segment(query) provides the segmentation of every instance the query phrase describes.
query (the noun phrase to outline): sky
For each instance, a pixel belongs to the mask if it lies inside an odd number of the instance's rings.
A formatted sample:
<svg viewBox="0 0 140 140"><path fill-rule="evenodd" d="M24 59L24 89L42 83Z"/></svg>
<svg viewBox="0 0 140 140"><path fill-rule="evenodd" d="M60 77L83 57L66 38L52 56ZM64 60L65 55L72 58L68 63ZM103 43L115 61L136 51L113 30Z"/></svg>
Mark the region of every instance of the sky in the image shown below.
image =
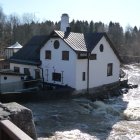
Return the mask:
<svg viewBox="0 0 140 140"><path fill-rule="evenodd" d="M34 15L39 21L52 20L50 21L56 22L60 21L61 16L63 13L67 13L70 17L70 21L75 20L85 20L89 21L93 20L93 22L98 22L100 21L106 24L108 24L110 21L115 22L119 22L122 27L124 28L128 26L133 26L131 27L137 26L139 29L140 25L140 0L0 0L0 6L2 7L3 11L6 15L14 14L20 16L21 16L26 13L30 13Z"/></svg>

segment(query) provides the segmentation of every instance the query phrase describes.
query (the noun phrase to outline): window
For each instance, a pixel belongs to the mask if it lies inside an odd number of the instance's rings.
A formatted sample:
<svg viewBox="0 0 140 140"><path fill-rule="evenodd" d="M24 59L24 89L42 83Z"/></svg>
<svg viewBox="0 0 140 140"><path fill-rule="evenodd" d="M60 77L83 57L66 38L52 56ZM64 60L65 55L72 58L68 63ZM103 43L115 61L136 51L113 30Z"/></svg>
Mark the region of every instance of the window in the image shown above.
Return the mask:
<svg viewBox="0 0 140 140"><path fill-rule="evenodd" d="M104 48L103 44L101 44L100 47L100 52L103 52Z"/></svg>
<svg viewBox="0 0 140 140"><path fill-rule="evenodd" d="M112 76L113 74L113 64L111 63L110 62L107 66L107 76Z"/></svg>
<svg viewBox="0 0 140 140"><path fill-rule="evenodd" d="M86 79L86 73L84 71L82 74L82 80L85 81Z"/></svg>
<svg viewBox="0 0 140 140"><path fill-rule="evenodd" d="M19 67L14 67L14 72L15 72L19 73L20 71Z"/></svg>
<svg viewBox="0 0 140 140"><path fill-rule="evenodd" d="M69 60L69 51L62 51L62 60Z"/></svg>
<svg viewBox="0 0 140 140"><path fill-rule="evenodd" d="M37 69L35 71L35 79L40 79L40 71L41 70Z"/></svg>
<svg viewBox="0 0 140 140"><path fill-rule="evenodd" d="M7 77L5 75L4 80L7 80Z"/></svg>
<svg viewBox="0 0 140 140"><path fill-rule="evenodd" d="M51 51L47 50L45 53L45 59L51 59Z"/></svg>
<svg viewBox="0 0 140 140"><path fill-rule="evenodd" d="M97 55L95 54L91 54L90 56L90 60L96 60L97 59Z"/></svg>
<svg viewBox="0 0 140 140"><path fill-rule="evenodd" d="M21 80L24 80L24 78L25 77L21 76Z"/></svg>
<svg viewBox="0 0 140 140"><path fill-rule="evenodd" d="M54 48L57 49L58 49L60 44L58 40L55 40L54 43Z"/></svg>
<svg viewBox="0 0 140 140"><path fill-rule="evenodd" d="M87 59L88 57L86 52L79 52L78 55L78 59Z"/></svg>
<svg viewBox="0 0 140 140"><path fill-rule="evenodd" d="M30 76L30 72L28 68L24 68L24 74Z"/></svg>
<svg viewBox="0 0 140 140"><path fill-rule="evenodd" d="M55 81L59 81L57 82L61 81L61 73L52 73L52 80Z"/></svg>

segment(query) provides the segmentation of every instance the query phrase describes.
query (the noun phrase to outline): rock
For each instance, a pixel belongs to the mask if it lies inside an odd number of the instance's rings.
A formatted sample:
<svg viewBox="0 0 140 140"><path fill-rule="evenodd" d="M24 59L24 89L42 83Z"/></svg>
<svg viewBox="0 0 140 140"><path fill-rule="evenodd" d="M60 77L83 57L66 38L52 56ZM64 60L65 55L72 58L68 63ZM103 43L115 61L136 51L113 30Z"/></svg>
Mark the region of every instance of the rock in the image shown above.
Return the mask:
<svg viewBox="0 0 140 140"><path fill-rule="evenodd" d="M19 128L32 138L35 139L37 139L36 131L33 119L32 112L31 110L25 107L20 105L20 104L13 102L14 103L0 104L0 120L8 119L9 120L19 127Z"/></svg>

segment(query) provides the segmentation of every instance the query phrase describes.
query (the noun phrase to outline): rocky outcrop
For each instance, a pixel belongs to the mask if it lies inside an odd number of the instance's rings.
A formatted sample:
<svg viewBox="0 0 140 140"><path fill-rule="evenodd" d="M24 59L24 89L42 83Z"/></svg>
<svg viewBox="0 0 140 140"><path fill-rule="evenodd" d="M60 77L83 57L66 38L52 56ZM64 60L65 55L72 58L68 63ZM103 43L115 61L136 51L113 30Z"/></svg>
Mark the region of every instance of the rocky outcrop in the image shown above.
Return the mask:
<svg viewBox="0 0 140 140"><path fill-rule="evenodd" d="M34 123L33 119L32 112L31 110L17 103L13 102L12 103L2 104L0 102L0 120L4 120L7 119L14 123L16 125L23 131L32 138L35 139L37 139L35 126Z"/></svg>

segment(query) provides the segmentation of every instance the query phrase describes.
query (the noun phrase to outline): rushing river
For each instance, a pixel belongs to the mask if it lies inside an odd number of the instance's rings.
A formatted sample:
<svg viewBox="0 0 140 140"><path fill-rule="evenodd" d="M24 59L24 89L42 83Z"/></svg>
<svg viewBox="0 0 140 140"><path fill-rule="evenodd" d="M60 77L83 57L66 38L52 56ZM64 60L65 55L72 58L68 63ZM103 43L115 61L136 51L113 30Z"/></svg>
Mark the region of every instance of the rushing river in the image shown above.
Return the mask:
<svg viewBox="0 0 140 140"><path fill-rule="evenodd" d="M33 112L35 123L37 130L39 140L140 140L140 64L134 64L132 65L125 65L124 70L127 74L128 78L130 84L139 85L138 88L129 89L127 94L123 94L123 95L118 97L112 98L104 102L98 101L92 102L86 99L79 99L65 100L40 102L36 103L29 103L23 104L32 110Z"/></svg>

